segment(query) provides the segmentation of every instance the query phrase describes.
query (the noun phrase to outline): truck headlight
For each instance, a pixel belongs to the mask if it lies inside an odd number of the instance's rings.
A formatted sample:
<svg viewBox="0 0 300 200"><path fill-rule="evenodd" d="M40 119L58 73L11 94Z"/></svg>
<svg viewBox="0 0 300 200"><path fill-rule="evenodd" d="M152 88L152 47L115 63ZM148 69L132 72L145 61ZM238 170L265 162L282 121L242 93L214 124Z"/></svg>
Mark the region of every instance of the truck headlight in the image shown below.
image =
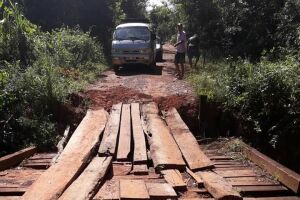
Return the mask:
<svg viewBox="0 0 300 200"><path fill-rule="evenodd" d="M147 48L148 49L141 49L140 52L142 54L147 54L151 52L151 49Z"/></svg>

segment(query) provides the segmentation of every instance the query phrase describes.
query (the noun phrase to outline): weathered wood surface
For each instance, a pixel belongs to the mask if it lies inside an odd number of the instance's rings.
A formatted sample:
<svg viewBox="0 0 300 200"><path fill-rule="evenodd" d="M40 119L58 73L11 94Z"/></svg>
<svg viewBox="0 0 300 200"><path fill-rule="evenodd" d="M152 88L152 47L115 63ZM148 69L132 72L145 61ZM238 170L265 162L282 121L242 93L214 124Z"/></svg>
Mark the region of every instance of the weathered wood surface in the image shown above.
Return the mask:
<svg viewBox="0 0 300 200"><path fill-rule="evenodd" d="M0 158L0 171L3 170L8 169L18 164L24 160L24 159L28 158L34 154L36 153L36 147L30 147L19 151L12 154L10 154Z"/></svg>
<svg viewBox="0 0 300 200"><path fill-rule="evenodd" d="M242 198L245 200L300 200L300 197L294 196L282 196L278 197L266 197L252 198L248 197L250 198Z"/></svg>
<svg viewBox="0 0 300 200"><path fill-rule="evenodd" d="M124 104L122 110L121 120L120 127L119 141L118 145L117 160L120 161L127 161L130 153L131 147L131 121L130 104Z"/></svg>
<svg viewBox="0 0 300 200"><path fill-rule="evenodd" d="M22 197L17 196L0 196L0 200L18 200Z"/></svg>
<svg viewBox="0 0 300 200"><path fill-rule="evenodd" d="M267 156L252 148L244 143L243 142L242 147L243 153L251 160L259 166L274 176L282 183L286 186L293 191L298 194L300 193L300 175L268 157Z"/></svg>
<svg viewBox="0 0 300 200"><path fill-rule="evenodd" d="M62 193L77 177L81 171L87 164L92 152L96 147L99 142L100 137L105 127L107 120L107 112L102 109L100 110L89 110L84 118L73 134L67 145L58 159L56 164L52 165L49 169L42 174L39 178L29 189L23 196L22 199L35 200L48 200L57 199Z"/></svg>
<svg viewBox="0 0 300 200"><path fill-rule="evenodd" d="M147 165L145 164L134 164L133 167L133 173L136 175L147 175L149 174Z"/></svg>
<svg viewBox="0 0 300 200"><path fill-rule="evenodd" d="M277 196L280 195L286 195L290 194L289 190L285 187L280 185L274 185L272 186L234 186L234 188L242 194L245 195L252 196L262 196L269 195L267 196L273 195Z"/></svg>
<svg viewBox="0 0 300 200"><path fill-rule="evenodd" d="M167 183L168 183L176 190L185 190L187 189L187 185L183 180L181 173L177 170L162 170L161 172L165 179Z"/></svg>
<svg viewBox="0 0 300 200"><path fill-rule="evenodd" d="M20 196L24 194L26 192L27 188L19 187L3 187L5 188L0 188L0 196Z"/></svg>
<svg viewBox="0 0 300 200"><path fill-rule="evenodd" d="M150 104L143 105L143 113L142 113L145 126L146 132L150 146L150 153L156 170L159 171L163 169L176 169L185 170L185 163L182 157L181 151L179 149L174 139L171 134L170 130L165 123L158 114L158 109L156 105L152 103Z"/></svg>
<svg viewBox="0 0 300 200"><path fill-rule="evenodd" d="M107 180L97 193L93 199L94 200L119 200L120 198L120 191L119 180L115 179L110 179L112 180Z"/></svg>
<svg viewBox="0 0 300 200"><path fill-rule="evenodd" d="M103 134L103 138L100 145L98 152L99 156L105 156L103 157L109 156L113 156L114 158L116 154L117 140L118 136L120 127L120 123L122 110L122 103L120 103L112 106L112 109L106 126Z"/></svg>
<svg viewBox="0 0 300 200"><path fill-rule="evenodd" d="M147 190L145 182L142 180L120 180L120 199L123 200L131 200L135 199L140 200L145 200L150 199L150 197Z"/></svg>
<svg viewBox="0 0 300 200"><path fill-rule="evenodd" d="M186 171L197 183L198 187L202 187L204 183L201 177L192 171L191 171L187 166Z"/></svg>
<svg viewBox="0 0 300 200"><path fill-rule="evenodd" d="M152 199L156 199L160 200L165 199L176 199L177 197L177 195L175 191L172 186L166 183L156 183L148 182L150 183L146 183L146 186L149 194L151 198Z"/></svg>
<svg viewBox="0 0 300 200"><path fill-rule="evenodd" d="M238 200L242 199L242 198L238 192L234 190L234 189L225 179L213 172L199 172L198 174L200 175L203 180L204 184L205 187L214 198L218 200L224 200L229 199L234 200Z"/></svg>
<svg viewBox="0 0 300 200"><path fill-rule="evenodd" d="M112 157L95 157L87 167L75 181L70 185L59 199L62 200L82 200L89 199L94 196L97 191L95 190L98 189L99 185L105 181L105 176L107 173L111 165L112 161Z"/></svg>
<svg viewBox="0 0 300 200"><path fill-rule="evenodd" d="M136 164L146 164L147 162L147 157L146 144L145 137L142 126L141 121L140 109L140 105L137 103L132 103L131 106L131 110L132 126L134 145L134 150L133 163Z"/></svg>
<svg viewBox="0 0 300 200"><path fill-rule="evenodd" d="M196 139L185 124L184 122L175 108L171 108L173 109L169 110L166 119L169 128L170 128L174 138L180 149L187 164L192 171L197 170L204 169L213 168L213 164L210 160L203 152L200 148L198 143Z"/></svg>
<svg viewBox="0 0 300 200"><path fill-rule="evenodd" d="M232 171L224 170L218 170L216 169L213 171L225 178L238 177L258 177L262 176L256 173L252 170L248 169L244 170L236 170Z"/></svg>

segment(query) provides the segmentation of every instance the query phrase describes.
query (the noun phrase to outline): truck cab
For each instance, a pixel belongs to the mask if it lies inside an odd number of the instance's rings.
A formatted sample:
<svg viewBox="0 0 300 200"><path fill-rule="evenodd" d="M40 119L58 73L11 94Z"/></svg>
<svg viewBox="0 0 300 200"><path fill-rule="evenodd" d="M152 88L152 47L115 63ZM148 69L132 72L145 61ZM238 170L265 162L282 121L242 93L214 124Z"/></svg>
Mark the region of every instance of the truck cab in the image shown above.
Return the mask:
<svg viewBox="0 0 300 200"><path fill-rule="evenodd" d="M150 66L155 66L156 54L156 35L151 32L150 29L149 24L145 23L125 23L116 27L113 35L112 48L112 53L111 51L112 59L112 64L116 70L120 66L128 64L142 64Z"/></svg>

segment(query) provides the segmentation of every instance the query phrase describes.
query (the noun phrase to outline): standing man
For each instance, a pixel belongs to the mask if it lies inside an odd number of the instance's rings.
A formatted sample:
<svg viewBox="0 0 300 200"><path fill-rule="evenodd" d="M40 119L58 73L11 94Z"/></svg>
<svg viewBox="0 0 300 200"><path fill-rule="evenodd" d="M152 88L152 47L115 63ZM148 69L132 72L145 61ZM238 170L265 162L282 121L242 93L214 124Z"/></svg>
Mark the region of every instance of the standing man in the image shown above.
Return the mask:
<svg viewBox="0 0 300 200"><path fill-rule="evenodd" d="M186 47L186 34L184 30L183 32L183 26L180 22L179 24L178 22L177 27L178 32L177 37L177 42L174 46L176 47L175 61L176 71L178 78L181 79L183 78L185 69L184 68L185 59ZM181 68L180 70L179 68L179 63Z"/></svg>
<svg viewBox="0 0 300 200"><path fill-rule="evenodd" d="M188 39L188 52L187 50L189 61L190 67L193 68L193 64L192 59L194 58L196 59L194 67L196 69L198 61L199 61L200 56L199 49L199 45L200 41L198 36L199 35L195 34L193 36Z"/></svg>

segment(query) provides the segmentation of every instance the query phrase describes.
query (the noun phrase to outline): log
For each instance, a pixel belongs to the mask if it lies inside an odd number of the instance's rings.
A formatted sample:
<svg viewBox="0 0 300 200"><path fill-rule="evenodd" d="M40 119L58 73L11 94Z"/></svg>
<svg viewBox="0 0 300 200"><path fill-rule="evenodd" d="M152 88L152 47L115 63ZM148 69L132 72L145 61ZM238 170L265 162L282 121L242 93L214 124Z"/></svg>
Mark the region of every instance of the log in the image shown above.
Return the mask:
<svg viewBox="0 0 300 200"><path fill-rule="evenodd" d="M93 152L99 143L100 137L105 127L107 120L107 112L102 109L98 110L88 110L86 115L73 134L64 150L58 159L56 164L52 165L49 169L42 174L37 181L34 182L27 192L23 195L22 199L31 200L50 200L57 199L70 184L78 177L81 172L86 166Z"/></svg>
<svg viewBox="0 0 300 200"><path fill-rule="evenodd" d="M106 127L103 136L103 138L98 151L99 156L105 156L103 157L110 156L116 157L116 154L117 140L119 132L120 126L120 122L122 110L122 103L120 103L112 106L112 108Z"/></svg>
<svg viewBox="0 0 300 200"><path fill-rule="evenodd" d="M140 200L145 200L150 199L150 197L144 181L142 180L120 180L120 199L123 200L131 200L135 199Z"/></svg>
<svg viewBox="0 0 300 200"><path fill-rule="evenodd" d="M143 105L143 111L147 111L142 113L145 126L146 132L150 146L150 151L151 157L153 161L155 169L158 171L165 169L174 169L185 170L185 163L182 157L181 151L179 149L174 139L171 134L170 130L165 123L158 114L158 108L152 104ZM155 107L157 110L153 110Z"/></svg>
<svg viewBox="0 0 300 200"><path fill-rule="evenodd" d="M150 183L146 183L146 186L149 194L151 198L152 199L156 199L160 200L165 199L177 199L177 195L175 191L172 186L166 183L156 183L148 182Z"/></svg>
<svg viewBox="0 0 300 200"><path fill-rule="evenodd" d="M198 173L201 177L204 183L205 188L206 188L213 197L217 200L225 200L229 199L234 200L241 200L242 198L238 192L234 190L232 186L228 183L227 183L225 179L213 172L198 172Z"/></svg>
<svg viewBox="0 0 300 200"><path fill-rule="evenodd" d="M104 178L107 173L109 168L110 168L112 161L112 157L95 157L87 167L81 174L67 189L59 199L60 200L71 200L75 199L78 200L82 200L89 199L95 195L97 189L99 189L99 185L104 182Z"/></svg>
<svg viewBox="0 0 300 200"><path fill-rule="evenodd" d="M130 153L131 147L131 121L130 108L130 104L124 104L122 110L121 122L120 127L119 143L118 145L117 160L120 161L127 161Z"/></svg>
<svg viewBox="0 0 300 200"><path fill-rule="evenodd" d="M297 194L299 194L300 192L300 175L268 157L255 149L249 146L244 143L242 143L242 150L245 155L256 164L277 178L277 180L284 184L287 187Z"/></svg>
<svg viewBox="0 0 300 200"><path fill-rule="evenodd" d="M145 137L142 126L141 122L140 109L140 105L137 103L132 103L131 106L131 110L132 126L133 134L134 146L134 150L133 163L136 164L147 164L147 155L146 146Z"/></svg>
<svg viewBox="0 0 300 200"><path fill-rule="evenodd" d="M185 124L184 122L175 108L171 108L173 109L169 110L166 119L168 126L171 130L173 136L180 149L185 160L187 164L192 171L213 168L214 166L212 162L210 160L203 152L200 148L196 139Z"/></svg>
<svg viewBox="0 0 300 200"><path fill-rule="evenodd" d="M24 159L28 158L34 154L36 153L36 147L30 147L19 151L12 154L10 154L0 158L0 171L5 170L17 165L17 164L21 163Z"/></svg>
<svg viewBox="0 0 300 200"><path fill-rule="evenodd" d="M177 170L162 170L161 172L165 179L167 183L168 183L176 190L185 190L187 189L187 185L183 180L181 173Z"/></svg>

